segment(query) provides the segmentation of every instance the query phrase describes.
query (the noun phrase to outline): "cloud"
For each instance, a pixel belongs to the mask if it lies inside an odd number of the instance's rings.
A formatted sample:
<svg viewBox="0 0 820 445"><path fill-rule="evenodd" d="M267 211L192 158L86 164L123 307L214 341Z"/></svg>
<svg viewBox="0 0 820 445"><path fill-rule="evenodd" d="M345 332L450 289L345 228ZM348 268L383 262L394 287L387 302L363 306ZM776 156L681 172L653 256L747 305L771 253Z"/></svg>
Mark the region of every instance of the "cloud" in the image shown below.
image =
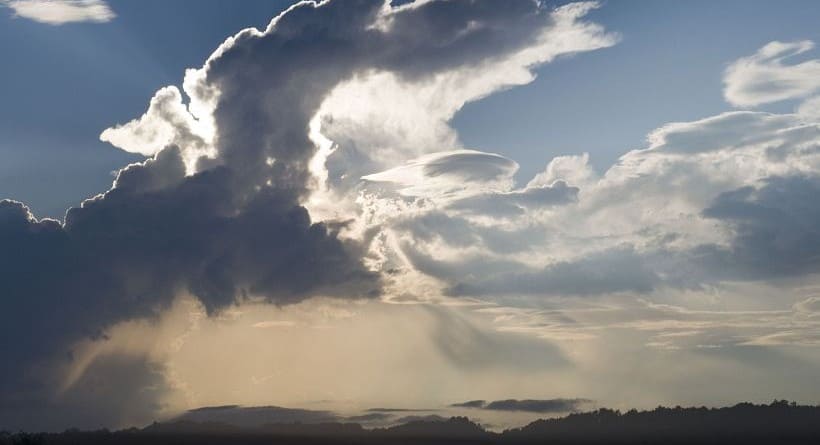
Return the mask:
<svg viewBox="0 0 820 445"><path fill-rule="evenodd" d="M362 177L366 188L390 187L395 185L398 193L404 196L434 199L444 204L446 209L461 213L478 214L486 216L514 216L527 210L566 204L573 201L577 195L578 189L560 181L542 185L531 185L521 189L513 189L513 176L518 169L518 164L500 155L470 150L434 153L412 160L399 167ZM368 183L377 183L375 187Z"/></svg>
<svg viewBox="0 0 820 445"><path fill-rule="evenodd" d="M152 99L148 109L143 116L128 123L104 130L100 136L100 141L107 142L128 152L151 156L172 145L179 147L187 154L186 164L190 172L195 171L197 158L208 155L213 156L212 147L215 129L213 122L207 122L207 116L196 118L183 103L182 95L177 87L169 86L158 91Z"/></svg>
<svg viewBox="0 0 820 445"><path fill-rule="evenodd" d="M60 25L68 23L85 22L103 23L113 20L116 16L105 0L0 0L0 6L5 6L13 10L15 16L51 25Z"/></svg>
<svg viewBox="0 0 820 445"><path fill-rule="evenodd" d="M814 59L792 64L784 64L786 60L810 51L814 48L814 42L805 40L803 41L785 42L773 41L759 49L755 54L738 59L727 68L724 75L724 96L731 105L746 107L790 99L804 98L820 90L820 60Z"/></svg>
<svg viewBox="0 0 820 445"><path fill-rule="evenodd" d="M803 313L814 314L820 314L820 297L811 297L799 302L794 305L795 310Z"/></svg>
<svg viewBox="0 0 820 445"><path fill-rule="evenodd" d="M15 428L60 428L60 419L41 423L34 413L54 407L52 393L60 386L61 370L72 367L74 346L92 338L104 343L110 327L129 320L158 317L180 295L193 295L211 315L247 301L290 305L318 295L350 299L373 298L383 293L383 280L365 239L342 235L348 214L329 219L307 207L326 183L332 183L327 167L333 149L326 145L325 124L335 113L332 96L358 80L383 79L408 88L429 88L424 100L433 100L445 88L453 93L433 115L442 124L465 103L506 87L532 81L531 68L560 56L610 46L618 39L581 18L597 4L582 3L549 10L530 0L514 0L500 9L490 0L463 2L424 1L393 8L382 0L299 2L274 19L265 30L247 29L226 40L200 68L187 71L182 91L170 86L159 90L142 117L104 131L100 137L125 150L151 156L147 161L121 169L111 190L67 211L64 221L37 220L21 202L0 202L0 279L6 288L0 307L0 331L7 360L16 365L0 369L1 419ZM440 177L485 178L508 175L515 163L497 156L494 167L472 173L487 155L459 153L442 163L431 162L426 172ZM75 15L49 16L52 24L96 11L100 20L109 9L99 2L14 2L8 6L35 5L37 11L69 11ZM375 151L365 151L366 166L378 165L383 159ZM417 154L460 148L419 146ZM359 181L359 170L352 168L344 174ZM114 416L118 407L108 406Z"/></svg>
<svg viewBox="0 0 820 445"><path fill-rule="evenodd" d="M0 330L9 359L21 365L0 369L0 388L14 403L1 405L3 421L34 425L34 413L56 407L49 392L60 386L50 370L68 367L92 373L110 357L101 355L88 366L76 366L77 342L104 342L114 326L130 320L159 317L180 294L197 298L207 314L219 316L234 305L299 303L319 295L347 299L385 298L388 303L445 303L422 307L427 351L460 375L468 371L485 375L569 372L588 363L605 368L593 349L574 344L612 336L617 347L602 356L617 362L614 350L702 350L752 345L815 344L814 302L793 289L815 279L820 253L816 230L820 135L809 101L794 114L734 111L687 122L671 122L649 133L645 147L627 152L607 171L595 172L586 154L557 157L525 185L515 183L516 162L503 156L464 148L448 122L463 105L497 91L533 80L532 68L560 56L611 46L618 38L583 18L595 4L573 4L552 10L521 0L499 10L493 2L418 2L399 7L364 0L356 2L299 3L272 21L266 30L247 29L226 40L199 69L188 70L182 88L159 89L142 117L104 131L100 137L125 150L151 157L121 170L111 190L66 213L65 221L37 220L22 203L4 201L0 211L0 279L7 284L7 297L0 304ZM559 412L577 399L501 400L482 405L494 411ZM156 392L121 396L140 407L104 406L112 419L141 417L157 408ZM241 324L259 336L277 325L276 335L303 335L308 325L273 316ZM135 374L111 372L117 385L149 388L163 371L137 361ZM798 88L773 75L757 88L762 97L798 97ZM783 65L776 47L772 56L753 63L801 73L812 64ZM337 362L350 362L344 338L324 339ZM391 380L349 365L347 381ZM256 385L280 376L262 367L247 378ZM384 349L400 355L406 346L406 334ZM691 309L695 305L720 304L733 309ZM395 328L397 316L379 326L381 332ZM66 391L81 391L84 373ZM358 334L357 339L369 339L378 329ZM279 385L277 394L299 392ZM613 366L629 380L632 371ZM254 356L251 344L240 350ZM199 344L213 346L214 336Z"/></svg>
<svg viewBox="0 0 820 445"><path fill-rule="evenodd" d="M147 172L139 166L121 172L122 183L107 194L68 212L64 225L49 220L35 221L22 204L6 201L0 202L0 238L6 248L0 256L5 293L1 317L5 352L19 366L3 368L1 383L5 394L27 393L19 381L35 367L47 367L52 359L60 366L73 343L88 337L99 337L115 322L142 317L153 317L168 306L177 294L191 291L214 313L240 299L259 299L280 303L295 302L317 294L366 299L378 292L377 278L360 264L351 250L338 240L326 226L312 222L304 209L272 193L263 193L238 207L223 190L230 177L225 170L211 170L164 190L151 190L157 185L154 178L138 182L136 173ZM30 414L16 410L3 413L4 419L19 419ZM14 339L13 332L31 332L23 339ZM182 175L185 167L177 156L177 172Z"/></svg>
<svg viewBox="0 0 820 445"><path fill-rule="evenodd" d="M487 402L483 400L477 400L449 405L453 407L471 408L495 411L516 411L538 413L559 413L574 412L580 410L581 406L586 405L593 401L585 399L560 399L526 399L522 400L510 399Z"/></svg>
<svg viewBox="0 0 820 445"><path fill-rule="evenodd" d="M507 294L526 295L594 295L621 292L644 293L651 291L656 285L660 284L660 279L641 255L629 250L612 250L589 256L577 261L556 263L540 270L533 270L522 267L516 271L500 271L494 274L486 274L479 278L461 281L447 291L452 295L503 295Z"/></svg>
<svg viewBox="0 0 820 445"><path fill-rule="evenodd" d="M616 293L651 294L665 288L696 289L731 280L764 280L808 276L815 272L817 250L812 229L816 220L809 196L820 168L818 124L803 115L737 111L693 121L667 124L649 134L647 148L630 151L601 176L590 170L587 155L556 158L523 189L496 183L485 188L465 186L458 193L420 192L410 200L393 196L389 190L377 190L367 199L383 230L402 255L395 263L439 280L445 294L464 297L543 296L598 296ZM745 215L729 209L755 207L754 214ZM416 181L422 185L429 181L421 175ZM470 183L459 179L452 187ZM765 197L766 203L752 202Z"/></svg>
<svg viewBox="0 0 820 445"><path fill-rule="evenodd" d="M726 222L732 227L734 235L728 249L711 252L716 262L713 266L728 273L733 270L737 271L733 278L742 278L755 280L815 273L820 270L820 206L813 206L814 198L820 191L820 178L799 176L766 178L760 187L746 187L723 193L704 212L704 216ZM702 253L708 254L705 247Z"/></svg>
<svg viewBox="0 0 820 445"><path fill-rule="evenodd" d="M816 121L820 120L820 96L816 96L806 100L798 107L797 114L805 118L810 121Z"/></svg>
<svg viewBox="0 0 820 445"><path fill-rule="evenodd" d="M752 148L758 145L770 144L777 142L793 133L797 138L793 143L799 143L801 138L814 138L813 134L802 131L801 119L793 115L784 115L750 112L729 112L691 122L670 123L652 132L648 137L651 150L665 153L687 155L711 152Z"/></svg>
<svg viewBox="0 0 820 445"><path fill-rule="evenodd" d="M455 151L435 153L410 161L406 164L386 171L363 176L363 181L391 183L402 187L400 193L411 196L428 196L432 194L476 193L480 189L488 189L509 188L512 183L512 177L518 169L518 164L500 155L470 150Z"/></svg>
<svg viewBox="0 0 820 445"><path fill-rule="evenodd" d="M513 216L525 213L528 210L535 210L568 204L574 202L577 198L578 188L568 186L562 181L558 181L548 186L531 186L521 189L503 192L490 192L468 197L455 201L447 206L448 209L477 215L490 216Z"/></svg>

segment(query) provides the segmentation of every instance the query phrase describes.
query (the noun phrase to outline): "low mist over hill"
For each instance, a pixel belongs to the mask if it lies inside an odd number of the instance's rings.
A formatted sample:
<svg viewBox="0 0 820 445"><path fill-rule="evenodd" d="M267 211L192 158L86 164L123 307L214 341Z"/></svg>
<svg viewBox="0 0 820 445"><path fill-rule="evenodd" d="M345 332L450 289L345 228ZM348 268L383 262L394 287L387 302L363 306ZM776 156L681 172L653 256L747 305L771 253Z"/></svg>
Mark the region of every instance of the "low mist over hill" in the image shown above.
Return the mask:
<svg viewBox="0 0 820 445"><path fill-rule="evenodd" d="M417 420L389 427L368 429L357 423L338 421L323 421L311 414L316 422L290 422L257 424L253 422L277 413L286 419L296 413L285 408L271 407L245 408L238 410L231 406L194 410L173 421L113 432L107 430L88 432L70 430L56 434L1 433L0 445L47 444L253 444L271 443L316 444L354 443L358 444L405 443L433 444L444 443L478 444L537 443L563 444L567 443L630 443L653 444L683 443L734 444L799 444L820 443L820 406L805 406L785 401L775 401L768 405L740 404L725 408L673 408L659 407L650 411L631 410L625 413L605 408L553 419L538 420L523 427L497 433L489 431L464 416L440 420ZM220 414L228 421L214 421Z"/></svg>

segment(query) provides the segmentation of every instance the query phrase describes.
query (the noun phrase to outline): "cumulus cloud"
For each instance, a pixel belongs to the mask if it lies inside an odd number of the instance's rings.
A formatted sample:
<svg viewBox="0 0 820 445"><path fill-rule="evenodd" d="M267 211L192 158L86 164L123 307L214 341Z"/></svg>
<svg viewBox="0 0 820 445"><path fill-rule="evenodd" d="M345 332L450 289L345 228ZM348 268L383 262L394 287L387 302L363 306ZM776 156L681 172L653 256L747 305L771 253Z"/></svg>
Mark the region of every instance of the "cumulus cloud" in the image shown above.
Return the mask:
<svg viewBox="0 0 820 445"><path fill-rule="evenodd" d="M548 186L529 186L525 188L505 191L488 192L463 198L455 201L448 205L448 209L464 212L476 215L491 216L513 216L522 214L529 210L534 210L567 204L576 201L579 189L575 187L569 187L564 181L557 181Z"/></svg>
<svg viewBox="0 0 820 445"><path fill-rule="evenodd" d="M732 105L747 107L790 99L804 98L820 90L820 60L813 59L791 64L783 62L814 49L814 42L805 40L803 41L785 42L773 41L762 47L755 54L735 60L726 70L724 77L724 96Z"/></svg>
<svg viewBox="0 0 820 445"><path fill-rule="evenodd" d="M197 157L208 155L213 156L212 147L215 129L213 122L207 122L208 115L196 118L183 103L182 95L177 87L169 86L158 91L152 99L148 109L143 116L128 123L107 129L100 134L100 139L128 152L151 156L171 145L179 146L187 156L188 171L195 171Z"/></svg>
<svg viewBox="0 0 820 445"><path fill-rule="evenodd" d="M70 366L73 346L89 338L103 341L113 324L162 313L178 295L194 295L211 315L240 302L295 303L311 297L371 298L381 294L383 278L376 272L365 240L338 236L347 223L319 220L304 206L328 184L342 184L331 175L333 148L327 145L335 112L333 97L360 80L386 79L398 86L429 91L418 104L425 105L446 88L452 92L434 114L439 129L465 103L502 88L532 81L531 68L558 56L610 46L617 38L581 18L597 4L585 3L549 10L530 0L516 0L498 9L493 1L418 2L395 8L380 0L361 0L354 2L299 2L274 19L265 30L246 29L225 41L200 68L187 71L182 91L170 86L159 90L142 117L104 131L100 138L128 151L152 157L120 170L112 189L66 212L65 221L37 220L21 202L0 202L0 278L6 285L0 318L4 352L15 366L0 370L0 390L4 395L0 418L16 427L49 428L61 425L36 417L41 410L53 408L59 370ZM442 178L469 178L476 181L508 177L516 163L497 156L485 164L488 155L460 152L424 164L425 173ZM38 11L68 11L72 14L48 16L51 23L108 11L103 2L12 2L8 6L34 5ZM362 145L365 167L386 167L374 147ZM460 149L456 146L419 146L414 154ZM516 197L519 202L551 200L536 191L534 196ZM358 179L364 172L351 167L343 176ZM480 355L477 351L461 358L469 361Z"/></svg>
<svg viewBox="0 0 820 445"><path fill-rule="evenodd" d="M372 205L392 243L400 249L404 265L441 281L445 293L460 296L547 295L588 296L618 293L647 294L666 288L696 289L730 280L761 280L805 276L815 272L818 249L814 241L815 211L809 203L820 165L818 124L799 114L776 114L757 112L728 112L691 122L669 123L649 134L647 148L630 151L600 177L589 168L587 155L556 158L523 189L494 184L489 192L478 187L464 187L473 194L454 196L431 192L417 197L410 206L382 191Z"/></svg>
<svg viewBox="0 0 820 445"><path fill-rule="evenodd" d="M15 16L51 25L61 25L66 23L85 22L105 23L117 17L105 0L3 0L0 5L8 7L13 11Z"/></svg>
<svg viewBox="0 0 820 445"><path fill-rule="evenodd" d="M704 216L725 221L732 227L734 236L730 245L726 250L714 253L717 268L725 271L738 270L738 275L750 279L763 279L777 277L810 274L820 271L820 206L813 206L814 197L820 192L820 177L789 176L766 178L760 187L746 187L724 193L717 197L711 206L704 210Z"/></svg>

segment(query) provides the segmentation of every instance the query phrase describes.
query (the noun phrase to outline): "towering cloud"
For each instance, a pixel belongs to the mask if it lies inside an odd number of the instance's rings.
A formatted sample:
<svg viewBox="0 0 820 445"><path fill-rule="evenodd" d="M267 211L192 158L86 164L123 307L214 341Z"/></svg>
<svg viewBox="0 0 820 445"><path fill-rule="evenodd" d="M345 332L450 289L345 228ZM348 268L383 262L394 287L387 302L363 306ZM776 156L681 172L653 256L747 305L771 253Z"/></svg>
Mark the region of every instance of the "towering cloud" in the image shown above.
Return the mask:
<svg viewBox="0 0 820 445"><path fill-rule="evenodd" d="M285 304L320 295L347 298L371 298L382 294L382 280L373 266L365 267L366 238L338 237L348 223L330 221L314 222L305 206L316 194L332 193L327 184L340 184L330 169L353 165L331 161L327 134L340 130L329 121L339 110L332 101L350 85L380 79L410 88L432 87L434 92L482 72L445 100L436 115L441 125L464 103L504 87L532 80L530 68L560 55L613 45L614 37L579 19L595 4L575 4L551 11L532 0L512 0L500 8L495 1L426 1L395 7L381 0L300 2L273 20L265 30L247 29L226 40L199 69L186 73L183 94L172 86L159 91L142 118L105 131L100 137L125 150L152 156L147 161L121 169L112 189L68 211L64 222L36 219L23 204L9 200L0 203L0 279L4 286L0 307L0 333L6 364L0 371L0 426L34 428L62 426L74 403L84 406L87 417L80 426L95 426L90 418L123 421L157 402L143 392L110 394L115 406L79 394L71 399L56 394L63 367L70 366L72 346L85 338L105 338L107 328L121 321L158 315L179 295L194 295L211 314L240 302L257 301ZM112 372L99 378L122 379L102 389L156 383L144 373ZM56 2L73 12L100 12L104 2ZM466 169L448 164L426 165L425 174L460 176ZM515 163L503 160L500 164L477 175L506 175ZM563 200L560 190L556 197L517 195L515 203ZM366 167L383 166L379 153L364 151ZM44 2L15 1L8 4L14 7ZM422 153L451 147L427 147L416 147Z"/></svg>

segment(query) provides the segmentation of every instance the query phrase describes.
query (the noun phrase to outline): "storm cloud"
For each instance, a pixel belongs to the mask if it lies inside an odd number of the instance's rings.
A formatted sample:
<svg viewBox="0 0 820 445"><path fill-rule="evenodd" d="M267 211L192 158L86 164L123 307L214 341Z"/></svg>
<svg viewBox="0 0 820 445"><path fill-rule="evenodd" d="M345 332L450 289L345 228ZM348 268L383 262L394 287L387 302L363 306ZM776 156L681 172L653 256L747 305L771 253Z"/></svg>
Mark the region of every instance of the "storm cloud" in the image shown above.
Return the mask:
<svg viewBox="0 0 820 445"><path fill-rule="evenodd" d="M382 293L382 278L363 263L366 246L359 241L337 236L346 224L334 221L314 221L304 205L314 189L321 188L321 175L312 162L321 147L311 123L325 100L339 84L373 72L386 72L409 84L428 81L441 74L512 59L525 69L559 55L613 44L595 25L579 25L581 36L576 42L543 49L558 28L569 28L595 4L584 4L555 13L530 0L513 0L500 9L493 1L434 1L395 7L381 0L299 2L274 19L264 31L249 28L226 40L199 69L187 71L182 94L175 86L160 90L143 117L105 131L101 138L123 149L152 157L120 170L112 189L67 211L64 221L38 220L21 202L0 201L0 280L3 284L0 330L7 365L0 370L0 426L47 428L65 426L60 419L41 419L39 412L53 408L60 370L72 363L72 345L87 339L105 340L107 328L126 320L156 317L180 295L194 295L211 315L242 301L261 301L277 304L295 303L310 297L373 298ZM470 93L476 97L521 80L497 81L483 91ZM107 406L113 414L133 400L123 396L120 406ZM149 384L143 378L123 376L138 387ZM150 410L157 400L135 403Z"/></svg>

